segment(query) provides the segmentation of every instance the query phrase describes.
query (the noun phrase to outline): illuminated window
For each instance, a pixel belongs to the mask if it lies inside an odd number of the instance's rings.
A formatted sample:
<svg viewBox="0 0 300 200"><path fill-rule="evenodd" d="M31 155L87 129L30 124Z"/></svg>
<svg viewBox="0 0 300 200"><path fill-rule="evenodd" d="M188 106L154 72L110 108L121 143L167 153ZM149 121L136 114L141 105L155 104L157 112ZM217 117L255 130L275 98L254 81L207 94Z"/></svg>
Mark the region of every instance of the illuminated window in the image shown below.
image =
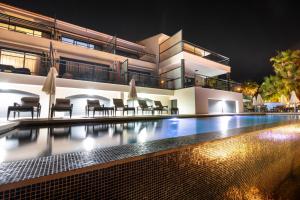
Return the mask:
<svg viewBox="0 0 300 200"><path fill-rule="evenodd" d="M37 37L42 37L42 32L26 28L18 26L10 25L9 25L5 23L0 23L0 29L10 30L22 33L29 35L31 35Z"/></svg>
<svg viewBox="0 0 300 200"><path fill-rule="evenodd" d="M63 37L62 38L62 42L70 44L74 44L74 40L69 38Z"/></svg>
<svg viewBox="0 0 300 200"><path fill-rule="evenodd" d="M36 55L22 52L11 51L7 50L1 50L1 56L0 63L6 65L10 65L16 68L27 68L33 73L37 73L39 68L40 62L40 57Z"/></svg>
<svg viewBox="0 0 300 200"><path fill-rule="evenodd" d="M2 23L0 23L0 28L2 29L6 29L7 31L8 27L8 24Z"/></svg>
<svg viewBox="0 0 300 200"><path fill-rule="evenodd" d="M62 42L75 45L80 46L86 48L94 49L96 47L92 44L81 41L75 40L70 38L64 37L62 37Z"/></svg>

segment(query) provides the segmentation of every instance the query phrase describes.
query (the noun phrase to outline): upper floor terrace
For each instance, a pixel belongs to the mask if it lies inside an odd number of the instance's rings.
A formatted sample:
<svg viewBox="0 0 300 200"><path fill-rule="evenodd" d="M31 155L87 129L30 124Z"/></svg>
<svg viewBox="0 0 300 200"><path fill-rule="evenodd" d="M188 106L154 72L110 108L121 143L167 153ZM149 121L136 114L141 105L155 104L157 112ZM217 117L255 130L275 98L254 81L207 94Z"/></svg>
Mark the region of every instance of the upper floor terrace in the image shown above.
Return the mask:
<svg viewBox="0 0 300 200"><path fill-rule="evenodd" d="M52 18L33 13L20 9L0 3L0 28L11 31L22 33L36 37L47 38L52 40L61 41L61 42L86 48L110 53L126 57L154 63L156 62L156 55L147 52L145 46L116 37L75 25Z"/></svg>

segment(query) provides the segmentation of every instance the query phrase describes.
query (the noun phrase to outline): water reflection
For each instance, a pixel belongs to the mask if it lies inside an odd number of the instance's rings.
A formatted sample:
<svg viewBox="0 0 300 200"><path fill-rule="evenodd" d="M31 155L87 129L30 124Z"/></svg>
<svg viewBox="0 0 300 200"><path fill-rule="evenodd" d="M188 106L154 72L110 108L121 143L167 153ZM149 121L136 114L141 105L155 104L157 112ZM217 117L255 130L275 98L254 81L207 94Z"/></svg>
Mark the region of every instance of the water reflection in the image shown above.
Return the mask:
<svg viewBox="0 0 300 200"><path fill-rule="evenodd" d="M22 128L14 130L0 137L0 162L6 161L21 160L64 153L79 151L89 151L97 147L100 148L122 145L140 143L155 140L211 132L220 131L221 134L226 136L229 129L251 126L255 126L259 124L263 124L292 119L297 119L300 117L290 116L225 116L223 117L191 118L177 118L158 120L144 121L113 124L91 124L68 126ZM269 135L264 138L271 138L277 137L273 135Z"/></svg>

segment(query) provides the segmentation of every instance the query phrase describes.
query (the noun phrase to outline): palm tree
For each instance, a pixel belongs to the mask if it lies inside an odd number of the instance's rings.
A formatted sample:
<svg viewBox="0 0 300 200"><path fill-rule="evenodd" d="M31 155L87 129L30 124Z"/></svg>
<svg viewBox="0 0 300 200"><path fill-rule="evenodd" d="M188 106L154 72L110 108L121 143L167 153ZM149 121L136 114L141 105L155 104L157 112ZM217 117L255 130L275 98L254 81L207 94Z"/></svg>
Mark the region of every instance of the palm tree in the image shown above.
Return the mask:
<svg viewBox="0 0 300 200"><path fill-rule="evenodd" d="M299 96L300 94L300 50L287 50L285 51L279 52L276 56L271 58L270 61L272 62L276 76L279 76L282 80L289 91L289 93L294 90L296 91L297 96Z"/></svg>

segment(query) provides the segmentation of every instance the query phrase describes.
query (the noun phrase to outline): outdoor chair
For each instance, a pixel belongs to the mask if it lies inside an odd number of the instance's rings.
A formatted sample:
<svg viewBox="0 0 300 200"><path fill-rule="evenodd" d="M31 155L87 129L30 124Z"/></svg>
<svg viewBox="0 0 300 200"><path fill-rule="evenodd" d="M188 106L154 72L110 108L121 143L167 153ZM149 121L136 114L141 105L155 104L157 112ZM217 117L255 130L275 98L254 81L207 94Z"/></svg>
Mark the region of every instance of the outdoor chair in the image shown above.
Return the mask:
<svg viewBox="0 0 300 200"><path fill-rule="evenodd" d="M85 107L86 113L86 114L89 118L89 112L92 111L93 113L93 118L95 114L95 111L104 112L105 112L104 106L101 106L99 100L89 100L88 98L86 108Z"/></svg>
<svg viewBox="0 0 300 200"><path fill-rule="evenodd" d="M139 107L137 107L137 114L139 110L141 110L143 115L144 111L150 111L152 114L153 116L154 112L153 108L152 106L148 106L145 100L138 100Z"/></svg>
<svg viewBox="0 0 300 200"><path fill-rule="evenodd" d="M168 106L163 106L161 102L162 101L154 101L155 107L153 108L153 112L158 111L161 115L163 112L164 110L167 114L168 112Z"/></svg>
<svg viewBox="0 0 300 200"><path fill-rule="evenodd" d="M123 115L124 117L124 112L127 112L127 116L128 115L128 111L132 111L135 116L135 108L133 107L128 107L128 105L124 105L123 100L121 99L113 99L113 103L115 107L114 110L116 116L116 112L119 111L123 111Z"/></svg>
<svg viewBox="0 0 300 200"><path fill-rule="evenodd" d="M16 114L17 113L18 113L18 117L20 117L20 112L30 112L33 120L34 112L38 113L37 114L37 118L40 117L41 106L39 102L39 97L22 97L21 100L21 104L16 103L15 102L13 106L9 106L8 108L7 115L7 120L9 119L10 113L12 110L14 114L14 119Z"/></svg>
<svg viewBox="0 0 300 200"><path fill-rule="evenodd" d="M58 99L60 98L56 99L56 100L55 104L52 104L51 111L51 117L52 119L54 115L55 117L55 112L69 112L70 118L72 117L73 104L70 103L70 99Z"/></svg>

